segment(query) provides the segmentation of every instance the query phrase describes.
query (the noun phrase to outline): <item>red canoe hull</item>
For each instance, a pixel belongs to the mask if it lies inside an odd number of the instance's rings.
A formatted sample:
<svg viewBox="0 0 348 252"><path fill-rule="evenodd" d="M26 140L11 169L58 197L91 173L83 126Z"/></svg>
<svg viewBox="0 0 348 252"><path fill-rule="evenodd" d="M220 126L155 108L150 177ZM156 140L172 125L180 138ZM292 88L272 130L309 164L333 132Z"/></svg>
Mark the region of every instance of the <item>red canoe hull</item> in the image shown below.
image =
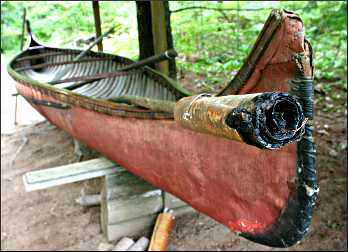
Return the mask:
<svg viewBox="0 0 348 252"><path fill-rule="evenodd" d="M95 149L113 161L160 188L173 194L185 201L201 212L207 214L235 231L256 233L261 232L275 223L286 204L293 185L296 172L296 149L294 144L280 150L274 151L261 150L255 147L242 143L191 131L183 128L172 120L156 120L140 119L112 116L77 107L73 107L69 109L59 109L45 106L33 105L38 111L52 123L77 139ZM17 88L21 94L25 96L59 103L59 101L17 83Z"/></svg>

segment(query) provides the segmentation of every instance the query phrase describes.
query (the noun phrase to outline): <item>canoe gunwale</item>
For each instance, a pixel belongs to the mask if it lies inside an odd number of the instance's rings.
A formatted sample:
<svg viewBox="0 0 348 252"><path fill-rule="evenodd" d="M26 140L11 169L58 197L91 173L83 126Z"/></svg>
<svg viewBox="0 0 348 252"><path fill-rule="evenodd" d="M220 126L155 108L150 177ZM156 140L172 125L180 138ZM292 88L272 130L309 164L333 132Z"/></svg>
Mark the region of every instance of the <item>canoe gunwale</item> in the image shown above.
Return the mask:
<svg viewBox="0 0 348 252"><path fill-rule="evenodd" d="M74 61L73 60L60 62L52 63L44 63L31 66L25 67L23 67L15 69L15 71L21 71L35 69L39 69L44 67L55 66L72 64L83 63L88 63L96 61L106 61L111 59L105 58L92 58L90 59L82 59Z"/></svg>
<svg viewBox="0 0 348 252"><path fill-rule="evenodd" d="M127 105L124 105L106 100L91 98L78 94L69 92L73 94L66 94L66 92L58 92L49 88L41 87L41 85L35 85L13 77L16 81L22 85L29 87L34 90L36 90L43 94L53 98L55 101L64 103L71 107L80 107L92 111L99 113L103 113L112 116L131 117L139 119L162 119L173 120L173 114L164 112L156 112L144 109L139 108L131 108ZM28 97L29 99L34 97Z"/></svg>

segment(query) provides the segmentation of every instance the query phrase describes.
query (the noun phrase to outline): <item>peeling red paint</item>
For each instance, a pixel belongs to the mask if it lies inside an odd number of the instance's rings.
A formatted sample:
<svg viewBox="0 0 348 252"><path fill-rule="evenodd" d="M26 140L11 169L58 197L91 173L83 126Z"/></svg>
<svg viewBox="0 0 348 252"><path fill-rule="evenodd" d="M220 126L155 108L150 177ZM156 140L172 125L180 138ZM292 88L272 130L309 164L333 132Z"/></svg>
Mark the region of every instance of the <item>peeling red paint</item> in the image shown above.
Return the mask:
<svg viewBox="0 0 348 252"><path fill-rule="evenodd" d="M234 222L230 221L228 225L231 230L238 233L239 232L244 232L251 233L251 234L255 232L255 230L264 230L266 226L265 225L264 223L260 223L257 221L250 220L246 219L240 219Z"/></svg>

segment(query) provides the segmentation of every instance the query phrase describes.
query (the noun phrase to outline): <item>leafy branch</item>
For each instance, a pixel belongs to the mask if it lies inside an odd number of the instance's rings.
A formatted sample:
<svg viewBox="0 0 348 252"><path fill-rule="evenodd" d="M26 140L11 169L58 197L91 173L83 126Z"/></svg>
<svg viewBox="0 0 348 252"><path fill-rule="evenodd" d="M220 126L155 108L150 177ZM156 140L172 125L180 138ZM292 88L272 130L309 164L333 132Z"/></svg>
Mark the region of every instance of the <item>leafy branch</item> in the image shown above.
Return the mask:
<svg viewBox="0 0 348 252"><path fill-rule="evenodd" d="M270 10L273 8L258 8L248 9L242 8L244 9L232 8L216 8L212 7L196 6L188 6L190 7L186 7L174 10L170 10L170 13L175 13L184 11L193 9L197 9L212 10L221 12L226 11L253 11L266 10Z"/></svg>

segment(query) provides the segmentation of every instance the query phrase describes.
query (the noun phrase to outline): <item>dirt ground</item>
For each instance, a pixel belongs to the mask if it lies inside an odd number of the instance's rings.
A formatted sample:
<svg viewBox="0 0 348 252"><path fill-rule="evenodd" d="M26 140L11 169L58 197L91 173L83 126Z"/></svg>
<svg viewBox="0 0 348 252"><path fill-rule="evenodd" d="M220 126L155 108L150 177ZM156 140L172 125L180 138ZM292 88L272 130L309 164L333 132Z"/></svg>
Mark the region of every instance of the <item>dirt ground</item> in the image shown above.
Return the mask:
<svg viewBox="0 0 348 252"><path fill-rule="evenodd" d="M106 241L100 230L100 207L84 208L75 203L75 199L81 194L82 182L60 186L45 190L30 192L25 192L21 176L26 172L70 163L76 161L73 151L73 142L71 137L47 122L43 122L24 126L17 126L13 132L1 134L1 250L97 250L99 244ZM303 241L287 250L347 250L347 129L347 112L346 91L336 90L341 96L334 97L319 90L316 94L315 138L317 149L317 165L320 190L320 195L309 232ZM175 220L173 232L170 239L169 250L270 250L269 247L256 244L229 232L224 226L201 214L188 214Z"/></svg>

